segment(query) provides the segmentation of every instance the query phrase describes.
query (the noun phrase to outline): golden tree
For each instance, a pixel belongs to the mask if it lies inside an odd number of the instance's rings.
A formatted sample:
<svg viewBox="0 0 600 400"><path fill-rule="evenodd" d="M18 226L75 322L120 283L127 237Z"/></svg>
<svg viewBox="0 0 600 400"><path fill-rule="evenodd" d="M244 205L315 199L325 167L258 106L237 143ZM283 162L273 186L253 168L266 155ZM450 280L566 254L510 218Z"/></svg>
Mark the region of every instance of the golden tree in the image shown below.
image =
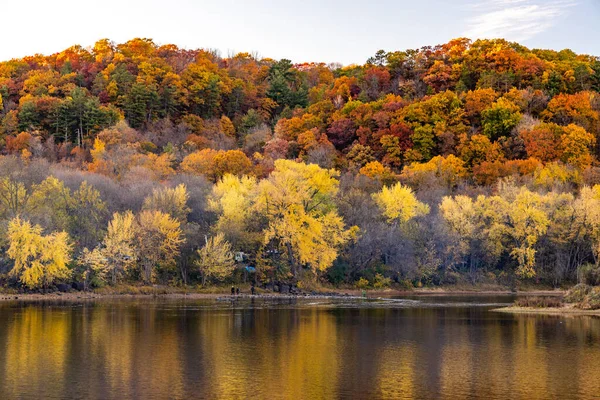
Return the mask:
<svg viewBox="0 0 600 400"><path fill-rule="evenodd" d="M208 201L209 209L216 212L220 215L218 224L222 224L226 221L234 221L241 224L250 214L253 201L256 196L256 191L257 183L255 178L246 176L238 177L227 173L214 187Z"/></svg>
<svg viewBox="0 0 600 400"><path fill-rule="evenodd" d="M208 239L205 245L197 252L199 257L196 261L196 265L202 273L203 285L205 285L207 278L220 282L232 275L235 266L231 246L226 240L222 233L218 233L217 235Z"/></svg>
<svg viewBox="0 0 600 400"><path fill-rule="evenodd" d="M590 240L591 250L596 266L600 266L600 185L594 185L596 186L582 188L580 196L576 204L583 226Z"/></svg>
<svg viewBox="0 0 600 400"><path fill-rule="evenodd" d="M468 196L460 195L455 197L444 197L439 207L442 216L448 225L452 232L456 234L457 245L453 250L454 256L462 258L468 255L471 249L471 243L475 238L477 225L475 220L476 214L476 208L472 199Z"/></svg>
<svg viewBox="0 0 600 400"><path fill-rule="evenodd" d="M169 215L159 211L142 211L138 217L138 226L136 238L136 245L137 257L140 263L143 281L149 284L153 279L153 275L157 267L169 267L173 265L179 253L180 246L184 243L185 239L182 236L182 231L180 227L180 222Z"/></svg>
<svg viewBox="0 0 600 400"><path fill-rule="evenodd" d="M519 277L530 278L536 275L535 264L535 256L536 252L535 247L540 237L546 233L550 222L545 207L547 199L543 196L536 193L531 192L524 188L522 188L509 208L507 226L509 234L516 244L511 251L511 256L516 260L518 264L516 273Z"/></svg>
<svg viewBox="0 0 600 400"><path fill-rule="evenodd" d="M187 221L187 216L191 210L187 205L187 202L189 197L185 184L181 184L174 188L165 188L155 189L151 195L144 200L143 209L146 210L156 210L170 215L174 218L181 222Z"/></svg>
<svg viewBox="0 0 600 400"><path fill-rule="evenodd" d="M373 194L373 198L379 207L384 217L391 223L404 223L416 217L428 214L430 210L429 206L417 200L413 192L409 187L405 186L400 183L397 183L390 187L384 187L380 192Z"/></svg>
<svg viewBox="0 0 600 400"><path fill-rule="evenodd" d="M107 233L103 241L102 246L98 249L101 256L101 266L97 268L100 272L101 276L109 275L113 284L117 283L118 279L131 269L135 265L137 244L136 242L137 228L135 217L131 211L123 213L115 213L108 225Z"/></svg>
<svg viewBox="0 0 600 400"><path fill-rule="evenodd" d="M343 220L338 214L334 199L338 189L337 172L333 170L326 170L314 164L305 164L281 159L275 161L275 169L268 178L260 182L255 207L268 219L268 227L265 231L264 244L272 243L286 254L292 274L295 275L299 266L309 266L315 270L324 270L331 266L337 256L339 249L355 235L358 228L345 229Z"/></svg>
<svg viewBox="0 0 600 400"><path fill-rule="evenodd" d="M71 259L72 248L66 232L56 232L46 236L42 235L42 227L34 225L17 217L9 222L8 235L10 245L7 254L15 263L9 274L16 277L25 285L30 288L47 287L57 279L67 279L70 275L70 271L67 266Z"/></svg>

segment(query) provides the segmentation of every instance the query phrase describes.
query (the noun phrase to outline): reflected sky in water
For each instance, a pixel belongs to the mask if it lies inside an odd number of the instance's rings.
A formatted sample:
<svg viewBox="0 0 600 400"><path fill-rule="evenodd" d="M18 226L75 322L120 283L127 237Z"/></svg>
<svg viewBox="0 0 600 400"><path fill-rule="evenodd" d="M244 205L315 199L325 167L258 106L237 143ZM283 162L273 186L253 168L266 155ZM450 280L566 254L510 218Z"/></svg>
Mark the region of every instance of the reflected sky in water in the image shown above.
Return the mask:
<svg viewBox="0 0 600 400"><path fill-rule="evenodd" d="M0 399L110 399L267 398L271 399L402 398L483 398L488 399L597 398L600 394L600 318L579 316L574 317L510 315L488 311L498 305L514 301L510 296L485 297L435 296L370 301L313 299L272 301L158 300L124 300L77 303L0 303Z"/></svg>

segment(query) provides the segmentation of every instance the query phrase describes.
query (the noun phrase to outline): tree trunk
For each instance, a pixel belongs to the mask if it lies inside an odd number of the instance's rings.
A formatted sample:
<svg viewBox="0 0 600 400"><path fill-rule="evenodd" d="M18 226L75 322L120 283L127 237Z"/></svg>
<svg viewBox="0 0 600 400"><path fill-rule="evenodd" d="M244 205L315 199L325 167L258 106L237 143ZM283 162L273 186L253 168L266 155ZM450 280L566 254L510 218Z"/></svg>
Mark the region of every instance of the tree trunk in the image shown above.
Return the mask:
<svg viewBox="0 0 600 400"><path fill-rule="evenodd" d="M288 255L288 257L290 265L292 275L295 279L296 275L296 269L295 260L293 254L292 248L290 243L288 243L286 244Z"/></svg>

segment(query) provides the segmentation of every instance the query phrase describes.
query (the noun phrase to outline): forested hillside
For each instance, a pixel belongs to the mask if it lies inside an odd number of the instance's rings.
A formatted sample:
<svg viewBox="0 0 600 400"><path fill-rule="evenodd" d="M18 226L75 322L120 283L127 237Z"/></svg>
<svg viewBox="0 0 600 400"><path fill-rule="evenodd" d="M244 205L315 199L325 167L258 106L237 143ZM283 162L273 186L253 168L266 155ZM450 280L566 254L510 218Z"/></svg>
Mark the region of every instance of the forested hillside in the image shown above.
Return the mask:
<svg viewBox="0 0 600 400"><path fill-rule="evenodd" d="M255 267L257 281L287 281L310 287L314 282L382 287L392 284L406 287L466 282L514 285L518 281L556 285L600 280L600 58L570 51L532 50L508 41L455 39L446 44L407 51L378 52L363 65L342 66L274 60L243 53L224 58L214 51L181 49L174 45L158 46L150 39L135 39L119 45L104 39L87 49L77 46L49 56L38 55L0 63L0 210L1 282L31 289L79 281L89 287L131 282L197 285L240 280L246 266ZM235 252L246 253L243 261L234 262Z"/></svg>

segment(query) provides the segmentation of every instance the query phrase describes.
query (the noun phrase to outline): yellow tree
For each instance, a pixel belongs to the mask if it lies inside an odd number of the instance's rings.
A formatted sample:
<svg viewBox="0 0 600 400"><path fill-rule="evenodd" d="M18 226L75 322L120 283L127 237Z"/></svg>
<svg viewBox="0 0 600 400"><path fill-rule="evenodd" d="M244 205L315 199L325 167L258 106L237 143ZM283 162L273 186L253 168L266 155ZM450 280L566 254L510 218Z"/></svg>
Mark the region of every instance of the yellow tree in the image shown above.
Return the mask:
<svg viewBox="0 0 600 400"><path fill-rule="evenodd" d="M408 182L412 185L423 185L429 183L433 177L439 179L450 188L454 186L467 175L467 171L464 165L464 161L453 155L448 155L447 157L437 156L425 163L412 163L404 167L402 173L402 177L404 181Z"/></svg>
<svg viewBox="0 0 600 400"><path fill-rule="evenodd" d="M101 265L96 268L101 271L99 275L104 276L109 275L113 284L117 283L118 279L133 268L136 262L136 253L137 245L136 241L137 235L137 227L135 217L131 211L123 213L115 213L111 221L109 222L107 232L101 247L97 248L101 256Z"/></svg>
<svg viewBox="0 0 600 400"><path fill-rule="evenodd" d="M258 207L264 210L269 214L283 214L290 204L300 204L308 212L316 211L324 213L335 208L334 198L338 191L339 183L337 179L337 171L324 169L315 164L298 163L290 160L279 159L275 161L275 168L268 178L260 182L259 187Z"/></svg>
<svg viewBox="0 0 600 400"><path fill-rule="evenodd" d="M549 190L562 185L570 183L574 185L580 185L582 178L580 172L578 169L571 165L567 165L557 162L553 162L549 163L546 163L543 167L536 169L533 175L533 181L536 187Z"/></svg>
<svg viewBox="0 0 600 400"><path fill-rule="evenodd" d="M511 203L501 196L494 196L488 197L481 195L476 198L474 202L473 218L475 226L474 239L481 242L481 252L480 256L490 265L494 265L499 260L506 248L507 234L506 217L507 211Z"/></svg>
<svg viewBox="0 0 600 400"><path fill-rule="evenodd" d="M475 238L476 228L475 218L476 216L476 209L473 201L469 196L460 195L455 197L444 197L439 207L442 216L448 225L451 231L456 235L457 245L452 251L453 255L458 258L463 259L468 256L471 251L471 241Z"/></svg>
<svg viewBox="0 0 600 400"><path fill-rule="evenodd" d="M96 248L91 251L85 247L77 259L79 276L83 279L84 289L88 289L91 281L95 277L101 281L106 281L106 276L108 271L107 264L107 260L102 253L100 248Z"/></svg>
<svg viewBox="0 0 600 400"><path fill-rule="evenodd" d="M399 183L389 187L385 187L379 192L372 195L374 200L380 209L384 217L391 223L404 223L415 217L428 214L430 210L429 206L417 200L416 196L410 188Z"/></svg>
<svg viewBox="0 0 600 400"><path fill-rule="evenodd" d="M59 230L68 230L69 226L70 212L73 207L73 201L71 190L65 186L63 182L51 175L39 184L35 186L30 200L31 208L35 210L35 214L46 221L43 225L48 229Z"/></svg>
<svg viewBox="0 0 600 400"><path fill-rule="evenodd" d="M208 239L205 245L198 252L199 259L196 261L196 265L202 274L203 284L205 286L207 278L220 282L231 276L235 267L231 245L225 239L224 234L220 233L215 236Z"/></svg>
<svg viewBox="0 0 600 400"><path fill-rule="evenodd" d="M151 282L156 271L156 267L170 267L174 264L180 248L185 240L182 236L182 231L180 227L180 222L169 215L159 211L143 211L138 215L137 244L137 257L140 263L143 280L147 283Z"/></svg>
<svg viewBox="0 0 600 400"><path fill-rule="evenodd" d="M571 193L549 192L544 196L546 199L546 207L550 223L547 230L538 247L543 257L547 257L548 253L552 255L556 261L552 265L554 280L554 285L558 284L561 278L565 277L578 266L581 250L587 242L587 234L582 212L579 202L575 200L575 196Z"/></svg>
<svg viewBox="0 0 600 400"><path fill-rule="evenodd" d="M550 223L546 210L546 199L542 195L531 192L523 187L519 192L509 208L507 224L510 229L508 231L515 244L511 252L511 256L516 260L518 264L516 272L518 276L525 278L530 278L536 276L535 263L535 256L536 252L535 247L540 237L545 234Z"/></svg>
<svg viewBox="0 0 600 400"><path fill-rule="evenodd" d="M71 259L72 249L66 232L56 232L46 236L42 235L42 227L34 225L17 217L9 222L8 235L10 245L7 254L15 263L9 274L16 277L25 285L30 288L47 287L57 279L65 279L69 277L70 271L67 266Z"/></svg>
<svg viewBox="0 0 600 400"><path fill-rule="evenodd" d="M143 210L156 210L170 215L174 218L181 222L187 221L187 216L191 210L187 205L187 202L189 198L186 187L183 183L174 188L169 188L167 187L154 190L152 194L145 199L143 205Z"/></svg>
<svg viewBox="0 0 600 400"><path fill-rule="evenodd" d="M590 240L591 249L596 265L600 266L600 185L594 185L596 186L582 188L580 196L576 203L576 206L578 213L581 217L582 223Z"/></svg>
<svg viewBox="0 0 600 400"><path fill-rule="evenodd" d="M334 199L338 189L337 172L333 170L326 170L314 164L306 164L280 159L275 161L275 168L268 178L260 181L255 208L268 219L268 227L265 231L264 245L272 244L286 254L291 273L295 276L299 266L308 266L314 270L324 270L331 266L337 256L339 249L355 235L357 228L346 229L342 219L338 214Z"/></svg>
<svg viewBox="0 0 600 400"><path fill-rule="evenodd" d="M208 208L219 216L214 228L218 232L223 233L230 242L237 248L245 248L256 244L260 239L257 231L260 227L258 223L250 224L250 219L254 214L253 209L257 193L257 182L255 178L246 176L238 177L227 173L213 188L208 200Z"/></svg>
<svg viewBox="0 0 600 400"><path fill-rule="evenodd" d="M460 241L464 242L458 246L465 252L475 240L481 241L483 254L486 259L497 261L504 251L508 251L513 259L517 262L516 275L522 278L530 278L536 276L536 246L539 240L546 232L550 223L548 211L554 197L548 195L544 196L530 191L525 188L520 188L510 185L500 186L500 195L486 197L480 194L474 202L464 196L458 196L454 198L445 198L440 205L440 210L444 218L453 232L458 235Z"/></svg>
<svg viewBox="0 0 600 400"><path fill-rule="evenodd" d="M309 265L316 270L324 270L330 267L338 256L338 250L356 234L357 228L346 230L343 218L334 211L330 211L323 215L317 215L307 212L300 204L291 204L281 217L273 218L265 234L265 243L275 240L286 248L289 262L292 267L292 273L296 274L295 265Z"/></svg>

